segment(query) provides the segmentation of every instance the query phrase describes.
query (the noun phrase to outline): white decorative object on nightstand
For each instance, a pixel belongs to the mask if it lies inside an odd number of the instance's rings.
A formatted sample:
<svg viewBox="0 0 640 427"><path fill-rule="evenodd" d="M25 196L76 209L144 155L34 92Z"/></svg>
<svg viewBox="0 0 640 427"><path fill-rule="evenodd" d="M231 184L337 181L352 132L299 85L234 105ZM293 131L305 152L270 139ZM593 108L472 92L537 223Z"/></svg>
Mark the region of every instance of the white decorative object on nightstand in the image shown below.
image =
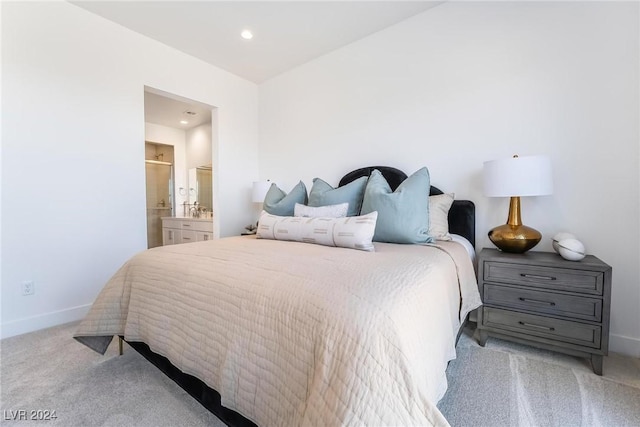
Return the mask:
<svg viewBox="0 0 640 427"><path fill-rule="evenodd" d="M577 237L576 236L570 233L566 232L558 232L552 239L552 246L555 252L557 253L559 252L558 243L560 240L567 239L574 239Z"/></svg>
<svg viewBox="0 0 640 427"><path fill-rule="evenodd" d="M571 261L577 261L582 260L585 256L585 248L583 244L579 240L572 238L560 240L557 245L558 247L558 253L565 259Z"/></svg>

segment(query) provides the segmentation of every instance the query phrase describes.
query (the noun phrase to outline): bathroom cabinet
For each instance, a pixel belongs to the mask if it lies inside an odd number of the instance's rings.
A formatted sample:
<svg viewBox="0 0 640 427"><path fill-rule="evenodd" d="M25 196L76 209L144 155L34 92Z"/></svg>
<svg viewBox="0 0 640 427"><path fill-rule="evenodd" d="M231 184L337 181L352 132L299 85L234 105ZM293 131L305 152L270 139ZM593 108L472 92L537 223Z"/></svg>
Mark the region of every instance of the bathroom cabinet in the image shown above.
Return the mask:
<svg viewBox="0 0 640 427"><path fill-rule="evenodd" d="M206 219L194 218L163 217L162 220L163 245L197 242L198 241L205 241L213 239L213 221L210 217Z"/></svg>

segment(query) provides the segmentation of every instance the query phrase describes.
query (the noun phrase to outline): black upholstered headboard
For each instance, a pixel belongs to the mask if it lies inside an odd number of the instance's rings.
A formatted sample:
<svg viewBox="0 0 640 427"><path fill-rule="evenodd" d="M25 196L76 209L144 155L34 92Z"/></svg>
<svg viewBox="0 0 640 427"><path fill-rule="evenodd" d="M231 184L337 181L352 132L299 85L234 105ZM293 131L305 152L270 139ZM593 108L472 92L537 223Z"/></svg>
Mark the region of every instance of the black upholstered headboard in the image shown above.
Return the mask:
<svg viewBox="0 0 640 427"><path fill-rule="evenodd" d="M468 200L454 200L453 204L448 214L449 228L450 232L465 237L475 248L475 206L473 202ZM339 182L339 186L345 185L360 177L364 176L368 177L374 169L379 170L385 178L393 191L408 177L405 173L393 167L381 166L371 166L352 171L345 175ZM430 191L430 195L444 194L441 190L431 185Z"/></svg>

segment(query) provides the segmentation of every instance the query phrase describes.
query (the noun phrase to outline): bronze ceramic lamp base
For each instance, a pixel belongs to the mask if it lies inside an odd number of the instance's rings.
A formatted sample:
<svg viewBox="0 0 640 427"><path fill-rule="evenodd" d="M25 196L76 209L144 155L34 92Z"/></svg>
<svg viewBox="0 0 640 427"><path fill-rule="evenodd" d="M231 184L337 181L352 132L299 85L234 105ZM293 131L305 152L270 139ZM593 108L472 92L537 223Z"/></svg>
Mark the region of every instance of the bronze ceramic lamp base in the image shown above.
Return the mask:
<svg viewBox="0 0 640 427"><path fill-rule="evenodd" d="M520 197L511 197L510 202L508 219L506 224L496 227L489 231L488 236L494 245L504 252L513 253L523 253L535 247L541 240L541 233L534 229L523 225L521 220Z"/></svg>

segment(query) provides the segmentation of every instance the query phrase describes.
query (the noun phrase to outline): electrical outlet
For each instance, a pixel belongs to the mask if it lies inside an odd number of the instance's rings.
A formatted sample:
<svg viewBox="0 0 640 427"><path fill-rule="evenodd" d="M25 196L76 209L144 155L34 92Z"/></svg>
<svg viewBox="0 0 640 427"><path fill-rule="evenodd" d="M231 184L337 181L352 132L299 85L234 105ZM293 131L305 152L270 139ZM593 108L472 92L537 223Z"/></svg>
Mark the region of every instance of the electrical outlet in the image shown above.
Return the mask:
<svg viewBox="0 0 640 427"><path fill-rule="evenodd" d="M35 286L33 281L23 281L21 287L22 285L22 294L23 296L34 295L35 291Z"/></svg>

